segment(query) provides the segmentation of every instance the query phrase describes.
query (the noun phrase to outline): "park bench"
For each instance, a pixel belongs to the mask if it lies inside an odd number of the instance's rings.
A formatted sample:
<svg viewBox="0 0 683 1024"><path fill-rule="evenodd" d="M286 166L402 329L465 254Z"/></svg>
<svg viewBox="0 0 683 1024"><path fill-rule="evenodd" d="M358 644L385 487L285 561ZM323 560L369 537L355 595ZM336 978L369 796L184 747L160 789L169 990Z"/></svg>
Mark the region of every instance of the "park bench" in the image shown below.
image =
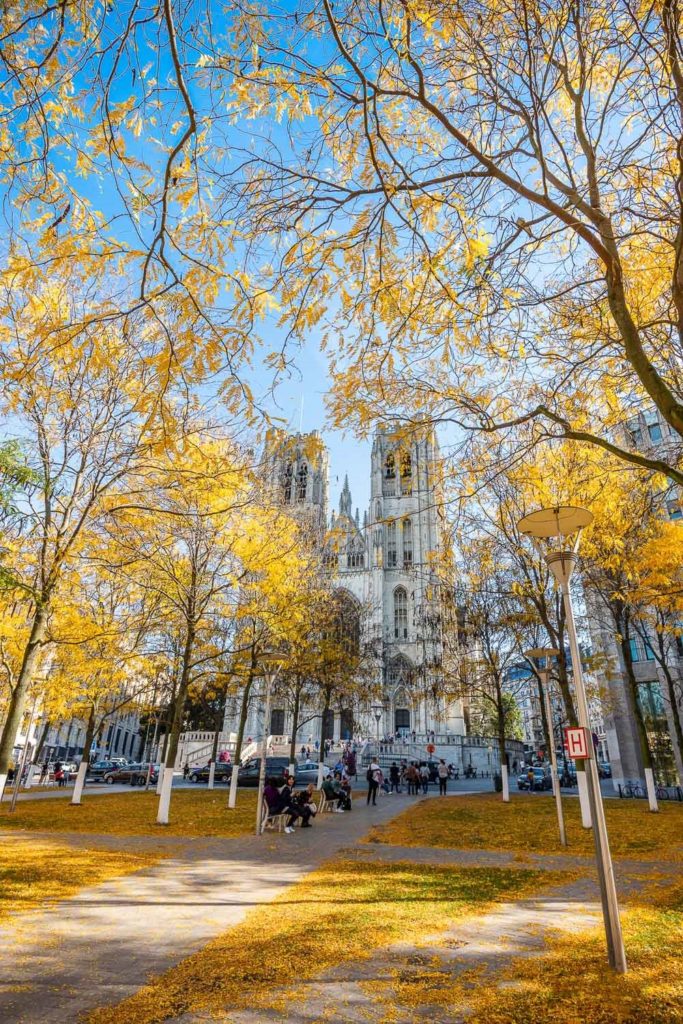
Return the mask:
<svg viewBox="0 0 683 1024"><path fill-rule="evenodd" d="M277 828L278 832L282 832L285 826L288 815L285 813L271 814L266 800L264 799L262 803L261 829L262 833L265 829L273 829Z"/></svg>
<svg viewBox="0 0 683 1024"><path fill-rule="evenodd" d="M327 811L332 813L334 801L328 800L323 790L316 791L319 795L320 799L318 805L317 813L322 814Z"/></svg>

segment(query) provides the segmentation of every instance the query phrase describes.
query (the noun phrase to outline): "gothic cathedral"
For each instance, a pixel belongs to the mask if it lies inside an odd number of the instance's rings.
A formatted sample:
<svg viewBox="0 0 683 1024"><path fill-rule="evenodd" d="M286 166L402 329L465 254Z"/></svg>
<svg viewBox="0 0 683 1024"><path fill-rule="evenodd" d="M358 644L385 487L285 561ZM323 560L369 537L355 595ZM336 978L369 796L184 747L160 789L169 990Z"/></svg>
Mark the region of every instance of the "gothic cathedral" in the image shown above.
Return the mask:
<svg viewBox="0 0 683 1024"><path fill-rule="evenodd" d="M328 452L318 432L286 436L272 434L265 446L264 465L267 481L282 503L293 508L314 532L325 565L334 576L334 587L358 608L362 644L374 650L384 694L380 731L383 736L434 733L462 736L466 732L460 700L445 701L440 676L444 670L442 593L439 571L445 536L439 470L439 454L434 430L395 434L379 429L372 444L370 506L361 519L357 508L354 514L347 477L340 498L339 511L328 518ZM339 716L334 725L334 739L346 739L352 725ZM367 721L357 723L364 735L374 735L375 725L367 708ZM281 728L270 732L287 732L284 713Z"/></svg>

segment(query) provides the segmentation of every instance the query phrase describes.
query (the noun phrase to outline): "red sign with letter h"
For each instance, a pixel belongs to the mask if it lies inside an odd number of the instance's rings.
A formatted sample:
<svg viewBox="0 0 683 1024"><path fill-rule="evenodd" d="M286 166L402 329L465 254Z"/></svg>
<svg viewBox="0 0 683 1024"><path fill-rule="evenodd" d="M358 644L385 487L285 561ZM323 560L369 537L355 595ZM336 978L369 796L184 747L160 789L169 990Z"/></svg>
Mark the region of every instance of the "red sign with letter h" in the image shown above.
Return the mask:
<svg viewBox="0 0 683 1024"><path fill-rule="evenodd" d="M564 729L565 741L570 759L586 759L591 757L591 748L592 746L591 737L587 729L580 727L568 727Z"/></svg>

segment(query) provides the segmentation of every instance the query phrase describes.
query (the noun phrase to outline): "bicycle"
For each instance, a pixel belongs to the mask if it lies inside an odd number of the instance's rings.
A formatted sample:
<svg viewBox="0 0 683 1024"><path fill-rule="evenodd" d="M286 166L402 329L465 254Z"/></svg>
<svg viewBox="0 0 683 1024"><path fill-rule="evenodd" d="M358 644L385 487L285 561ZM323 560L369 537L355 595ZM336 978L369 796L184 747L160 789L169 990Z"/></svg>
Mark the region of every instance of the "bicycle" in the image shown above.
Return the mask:
<svg viewBox="0 0 683 1024"><path fill-rule="evenodd" d="M667 787L658 784L656 788L656 796L658 800L669 800L671 797Z"/></svg>
<svg viewBox="0 0 683 1024"><path fill-rule="evenodd" d="M632 781L630 782L626 781L623 787L624 796L635 798L642 798L646 795L637 781Z"/></svg>

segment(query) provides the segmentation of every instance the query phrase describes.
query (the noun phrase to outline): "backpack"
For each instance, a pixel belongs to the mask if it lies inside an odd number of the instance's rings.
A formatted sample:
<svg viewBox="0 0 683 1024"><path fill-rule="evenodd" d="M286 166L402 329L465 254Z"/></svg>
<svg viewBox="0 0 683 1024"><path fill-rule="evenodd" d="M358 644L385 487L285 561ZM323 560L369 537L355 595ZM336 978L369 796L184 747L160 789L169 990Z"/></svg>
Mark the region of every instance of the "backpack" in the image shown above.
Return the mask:
<svg viewBox="0 0 683 1024"><path fill-rule="evenodd" d="M366 773L366 780L371 783L374 779L374 773L371 767L369 767Z"/></svg>

